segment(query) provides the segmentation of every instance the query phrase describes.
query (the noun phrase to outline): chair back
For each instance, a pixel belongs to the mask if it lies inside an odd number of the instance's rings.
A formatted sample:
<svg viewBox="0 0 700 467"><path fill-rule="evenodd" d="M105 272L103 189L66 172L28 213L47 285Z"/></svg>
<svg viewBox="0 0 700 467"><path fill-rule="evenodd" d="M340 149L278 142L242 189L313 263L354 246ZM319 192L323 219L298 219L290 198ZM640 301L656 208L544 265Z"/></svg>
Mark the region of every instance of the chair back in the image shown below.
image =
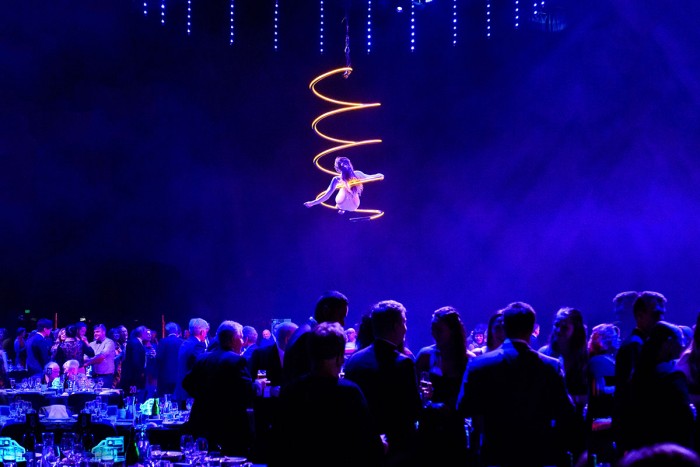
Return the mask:
<svg viewBox="0 0 700 467"><path fill-rule="evenodd" d="M110 437L117 437L117 432L116 427L110 423L94 422L90 421L82 432L91 434L93 437L95 442L99 445L99 442Z"/></svg>

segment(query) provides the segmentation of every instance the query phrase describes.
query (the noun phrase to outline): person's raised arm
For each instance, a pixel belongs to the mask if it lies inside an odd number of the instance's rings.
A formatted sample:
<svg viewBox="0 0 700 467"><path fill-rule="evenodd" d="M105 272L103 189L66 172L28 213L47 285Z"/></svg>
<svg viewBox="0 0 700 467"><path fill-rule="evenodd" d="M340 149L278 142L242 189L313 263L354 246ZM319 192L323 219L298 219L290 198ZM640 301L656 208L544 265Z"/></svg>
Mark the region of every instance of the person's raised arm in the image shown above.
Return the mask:
<svg viewBox="0 0 700 467"><path fill-rule="evenodd" d="M331 181L329 187L313 201L309 201L304 203L305 207L310 207L324 202L328 200L331 196L335 190L339 182L339 177L335 176Z"/></svg>
<svg viewBox="0 0 700 467"><path fill-rule="evenodd" d="M355 175L356 175L358 179L362 180L371 181L380 180L384 179L384 175L380 173L374 174L366 174L363 172L356 170L355 171Z"/></svg>

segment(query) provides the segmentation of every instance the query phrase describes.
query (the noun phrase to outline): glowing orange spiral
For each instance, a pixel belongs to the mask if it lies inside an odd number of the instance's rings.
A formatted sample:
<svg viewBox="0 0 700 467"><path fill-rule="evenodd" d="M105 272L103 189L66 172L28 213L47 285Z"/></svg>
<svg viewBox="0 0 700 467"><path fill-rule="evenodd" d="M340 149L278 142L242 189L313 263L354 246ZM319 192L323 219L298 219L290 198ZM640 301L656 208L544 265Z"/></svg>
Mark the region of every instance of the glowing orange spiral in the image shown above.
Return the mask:
<svg viewBox="0 0 700 467"><path fill-rule="evenodd" d="M340 139L328 135L319 130L318 126L321 121L328 117L342 113L380 106L380 103L367 103L349 102L331 98L322 94L316 89L316 85L324 79L337 74L344 73L347 77L352 71L352 67L342 67L330 71L320 75L313 79L309 85L309 87L314 94L321 99L327 102L340 106L340 108L323 113L314 119L311 126L320 137L338 144L319 153L314 157L313 162L321 171L334 176L341 174L321 165L320 161L323 157L335 152L354 147L370 144L381 143L382 139L370 139L357 141ZM376 209L358 209L352 212L367 214L366 216L352 218L349 220L371 220L376 219L384 215L384 212ZM380 180L384 177L369 179L357 179L352 181L349 185L361 184ZM336 206L323 202L322 205L328 208L337 209ZM321 198L327 191L322 191L315 199Z"/></svg>

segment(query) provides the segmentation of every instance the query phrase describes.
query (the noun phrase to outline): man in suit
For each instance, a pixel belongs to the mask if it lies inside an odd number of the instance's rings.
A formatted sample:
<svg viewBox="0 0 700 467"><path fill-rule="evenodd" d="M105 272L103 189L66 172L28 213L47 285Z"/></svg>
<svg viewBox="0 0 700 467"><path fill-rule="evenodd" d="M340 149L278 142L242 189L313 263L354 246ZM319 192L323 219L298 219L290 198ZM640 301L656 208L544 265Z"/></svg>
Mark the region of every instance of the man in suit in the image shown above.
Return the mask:
<svg viewBox="0 0 700 467"><path fill-rule="evenodd" d="M208 440L210 450L216 450L227 456L239 456L248 457L252 441L252 434L248 417L247 409L252 407L253 391L252 381L245 358L233 351L234 341L242 339L242 325L232 321L223 321L216 332L220 348L210 352L203 352L182 381L182 388L195 399L185 430L197 437L203 437ZM221 429L221 422L225 423L225 429Z"/></svg>
<svg viewBox="0 0 700 467"><path fill-rule="evenodd" d="M344 367L345 378L356 383L362 390L367 400L379 434L385 434L388 442L387 464L391 466L402 466L415 465L416 425L421 408L421 401L416 376L414 359L402 352L406 333L406 308L400 303L393 300L386 300L377 303L372 307L370 316L375 338L374 342L366 348L357 351L349 358Z"/></svg>
<svg viewBox="0 0 700 467"><path fill-rule="evenodd" d="M36 332L26 341L27 357L27 370L29 375L35 377L42 377L45 365L51 360L51 349L53 342L51 338L52 322L47 319L39 319L37 322Z"/></svg>
<svg viewBox="0 0 700 467"><path fill-rule="evenodd" d="M253 448L252 457L257 463L267 463L270 447L269 441L272 421L274 415L277 410L279 390L282 380L282 374L285 351L292 334L298 329L298 325L291 322L282 322L275 328L276 342L272 345L256 348L248 359L251 376L255 379L259 370L265 370L267 383L271 388L267 391L257 382L255 383L257 396L254 401L255 419L255 440Z"/></svg>
<svg viewBox="0 0 700 467"><path fill-rule="evenodd" d="M483 465L535 467L557 463L567 450L567 445L555 447L560 439L567 440L569 431L575 428L576 418L575 406L566 388L562 369L558 360L539 353L528 346L535 322L536 314L531 306L522 302L513 302L504 309L504 324L506 339L500 348L471 360L467 368L457 403L458 409L465 418L472 418L474 425L482 440L479 454ZM554 420L561 433L552 429Z"/></svg>
<svg viewBox="0 0 700 467"><path fill-rule="evenodd" d="M258 337L258 333L256 329L252 326L243 326L243 343L242 348L240 354L248 359L252 356L252 354L258 347L257 343Z"/></svg>
<svg viewBox="0 0 700 467"><path fill-rule="evenodd" d="M271 386L280 386L282 381L282 375L284 358L287 345L292 335L298 328L297 324L290 322L282 322L275 328L276 336L275 344L255 349L249 359L249 367L251 372L251 376L256 377L260 369L266 371L266 378Z"/></svg>
<svg viewBox="0 0 700 467"><path fill-rule="evenodd" d="M275 340L272 335L271 331L268 329L263 329L258 345L259 347L263 347L268 346L274 344Z"/></svg>
<svg viewBox="0 0 700 467"><path fill-rule="evenodd" d="M317 301L313 316L305 323L300 326L292 336L288 344L284 357L283 380L282 385L310 371L310 358L308 354L307 345L308 333L318 324L322 322L337 322L343 326L348 312L348 300L346 296L337 291L330 291L323 294Z"/></svg>
<svg viewBox="0 0 700 467"><path fill-rule="evenodd" d="M146 326L140 326L134 329L127 342L121 366L121 379L119 385L126 395L135 395L137 400L141 402L145 399L146 381L146 369L147 357L144 342L149 336L148 330Z"/></svg>
<svg viewBox="0 0 700 467"><path fill-rule="evenodd" d="M206 351L207 347L206 341L210 328L209 323L201 318L192 318L189 323L190 337L182 343L178 352L177 375L176 386L173 399L182 407L190 396L187 391L183 388L182 383L183 379L193 366L198 357Z"/></svg>
<svg viewBox="0 0 700 467"><path fill-rule="evenodd" d="M643 345L647 339L653 327L665 317L667 299L659 292L645 291L638 294L634 301L632 309L635 322L635 328L623 342L617 352L615 360L615 389L613 401L613 415L612 426L620 452L627 450L634 440L628 439L626 434L632 432L634 427L627 426L633 411L630 405L631 397L630 387L636 366L640 358Z"/></svg>
<svg viewBox="0 0 700 467"><path fill-rule="evenodd" d="M290 454L304 450L303 465L311 467L351 467L359 465L370 467L381 465L384 449L378 432L373 429L369 407L361 390L355 383L338 377L344 362L345 336L341 324L325 322L318 325L309 334L308 341L311 360L311 371L286 385L281 391L279 409L273 426L274 448L269 464L273 467L290 465Z"/></svg>
<svg viewBox="0 0 700 467"><path fill-rule="evenodd" d="M180 327L177 323L169 322L165 326L166 337L160 340L156 357L157 379L157 391L158 395L173 394L177 383L178 365L178 358L179 350L183 342L181 335Z"/></svg>

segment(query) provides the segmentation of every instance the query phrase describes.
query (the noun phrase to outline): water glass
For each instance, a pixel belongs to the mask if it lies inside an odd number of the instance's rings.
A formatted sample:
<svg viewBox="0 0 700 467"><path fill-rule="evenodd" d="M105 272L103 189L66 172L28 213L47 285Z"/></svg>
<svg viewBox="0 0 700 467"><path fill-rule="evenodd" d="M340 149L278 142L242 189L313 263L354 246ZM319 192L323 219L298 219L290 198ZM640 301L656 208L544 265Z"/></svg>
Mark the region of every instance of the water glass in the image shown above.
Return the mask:
<svg viewBox="0 0 700 467"><path fill-rule="evenodd" d="M38 458L36 457L34 452L27 451L23 456L23 457L25 461L25 466L28 467L37 467L38 462Z"/></svg>
<svg viewBox="0 0 700 467"><path fill-rule="evenodd" d="M54 446L55 444L54 432L42 432L41 436L42 438L42 442L44 446Z"/></svg>
<svg viewBox="0 0 700 467"><path fill-rule="evenodd" d="M192 454L195 448L194 440L193 436L188 434L183 434L180 439L180 447L181 451L189 463L191 463Z"/></svg>
<svg viewBox="0 0 700 467"><path fill-rule="evenodd" d="M156 465L162 458L164 454L162 450L161 445L155 444L151 444L148 449L147 457L151 465Z"/></svg>
<svg viewBox="0 0 700 467"><path fill-rule="evenodd" d="M60 447L62 452L68 459L72 459L74 454L75 446L77 443L77 436L75 433L65 432L61 435Z"/></svg>
<svg viewBox="0 0 700 467"><path fill-rule="evenodd" d="M60 460L60 454L58 446L48 445L44 444L42 451L42 459L44 464L50 467L54 467L59 464Z"/></svg>
<svg viewBox="0 0 700 467"><path fill-rule="evenodd" d="M432 382L430 380L430 375L428 371L424 371L420 373L419 389L421 394L421 398L424 404L428 402L432 398L433 392Z"/></svg>
<svg viewBox="0 0 700 467"><path fill-rule="evenodd" d="M11 420L17 420L18 418L18 412L19 404L15 402L14 402L9 405L9 415Z"/></svg>
<svg viewBox="0 0 700 467"><path fill-rule="evenodd" d="M38 460L36 461L40 461L40 456L42 455L43 449L43 443L39 442L36 442L34 446L34 451L33 449L34 457Z"/></svg>
<svg viewBox="0 0 700 467"><path fill-rule="evenodd" d="M208 452L208 442L204 437L200 437L195 440L194 445L192 456L195 463L202 463Z"/></svg>

